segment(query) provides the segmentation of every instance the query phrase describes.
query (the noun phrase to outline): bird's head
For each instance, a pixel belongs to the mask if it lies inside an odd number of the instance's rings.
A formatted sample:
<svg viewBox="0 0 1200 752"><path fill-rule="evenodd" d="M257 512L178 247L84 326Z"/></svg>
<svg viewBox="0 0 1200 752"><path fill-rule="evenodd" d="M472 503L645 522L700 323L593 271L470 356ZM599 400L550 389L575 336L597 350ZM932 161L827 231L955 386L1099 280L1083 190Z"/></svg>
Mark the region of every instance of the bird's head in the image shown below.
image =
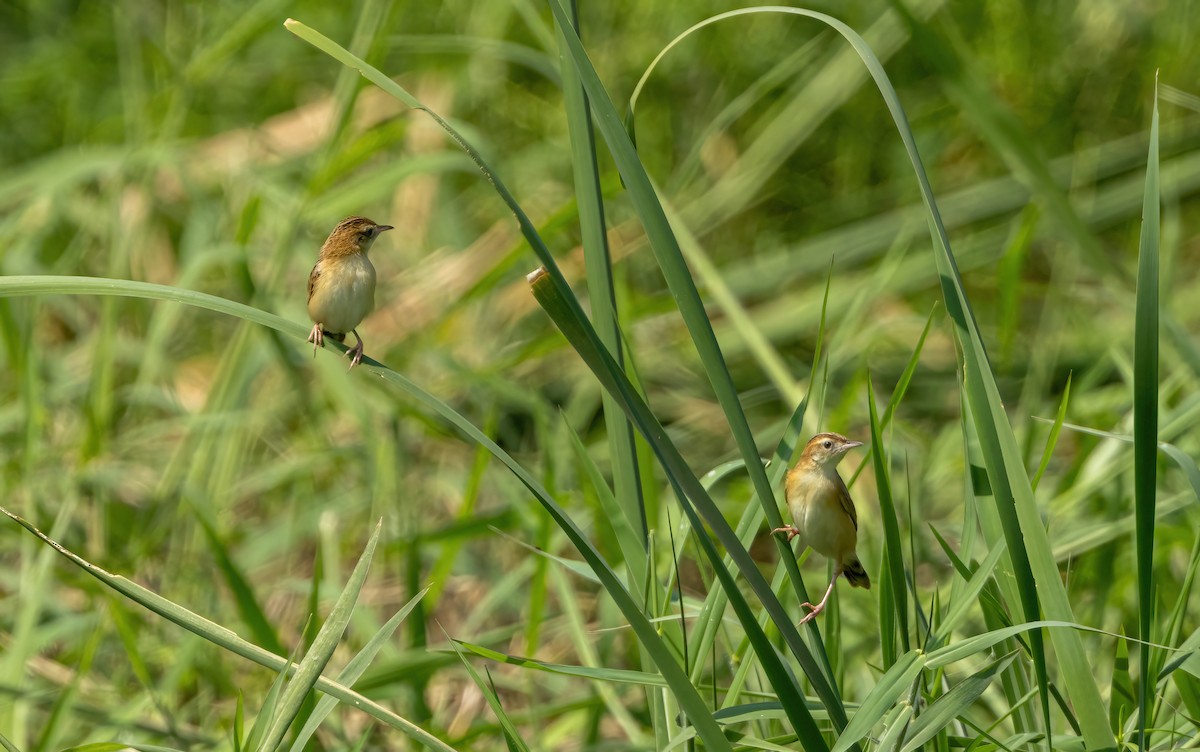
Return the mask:
<svg viewBox="0 0 1200 752"><path fill-rule="evenodd" d="M806 445L801 458L823 468L831 470L836 467L847 451L856 447L862 446L862 442L851 440L837 433L820 433L811 438Z"/></svg>
<svg viewBox="0 0 1200 752"><path fill-rule="evenodd" d="M345 219L335 227L327 239L322 249L322 254L332 256L342 256L360 253L367 253L374 241L382 232L394 229L393 226L378 224L368 218L357 216L352 216Z"/></svg>

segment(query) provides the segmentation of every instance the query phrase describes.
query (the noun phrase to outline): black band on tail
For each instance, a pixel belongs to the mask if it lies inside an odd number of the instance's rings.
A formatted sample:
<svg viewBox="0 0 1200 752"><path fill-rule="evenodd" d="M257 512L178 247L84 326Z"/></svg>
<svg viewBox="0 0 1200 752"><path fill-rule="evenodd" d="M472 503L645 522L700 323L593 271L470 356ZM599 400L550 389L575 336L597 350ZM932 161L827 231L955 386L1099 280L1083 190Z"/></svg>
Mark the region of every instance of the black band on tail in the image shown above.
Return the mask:
<svg viewBox="0 0 1200 752"><path fill-rule="evenodd" d="M851 586L869 589L871 584L868 575L860 561L853 559L845 564L843 574Z"/></svg>

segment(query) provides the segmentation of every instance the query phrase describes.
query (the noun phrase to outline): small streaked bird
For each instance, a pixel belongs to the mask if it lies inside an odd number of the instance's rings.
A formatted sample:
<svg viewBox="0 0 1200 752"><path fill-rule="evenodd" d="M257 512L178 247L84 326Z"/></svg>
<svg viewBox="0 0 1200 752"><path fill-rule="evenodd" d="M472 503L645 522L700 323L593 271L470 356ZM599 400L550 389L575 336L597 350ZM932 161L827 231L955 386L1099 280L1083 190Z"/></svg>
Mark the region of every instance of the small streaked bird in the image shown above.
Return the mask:
<svg viewBox="0 0 1200 752"><path fill-rule="evenodd" d="M786 533L788 541L798 536L803 544L834 561L834 573L822 600L816 605L807 602L802 605L810 610L799 624L809 622L824 609L839 576L845 576L850 585L870 589L870 580L856 554L857 532L857 513L852 499L836 468L848 450L863 445L836 433L820 433L810 439L796 465L788 472L786 482L786 499L793 523L771 531Z"/></svg>
<svg viewBox="0 0 1200 752"><path fill-rule="evenodd" d="M383 232L394 228L388 225L380 225L365 217L353 216L345 219L334 228L321 248L318 259L310 274L308 285L307 310L315 324L307 341L314 344L314 351L323 346L325 336L344 343L347 333L353 333L358 343L346 353L351 359L351 369L361 361L364 349L363 340L355 329L373 309L376 280L376 272L367 255L375 239Z"/></svg>

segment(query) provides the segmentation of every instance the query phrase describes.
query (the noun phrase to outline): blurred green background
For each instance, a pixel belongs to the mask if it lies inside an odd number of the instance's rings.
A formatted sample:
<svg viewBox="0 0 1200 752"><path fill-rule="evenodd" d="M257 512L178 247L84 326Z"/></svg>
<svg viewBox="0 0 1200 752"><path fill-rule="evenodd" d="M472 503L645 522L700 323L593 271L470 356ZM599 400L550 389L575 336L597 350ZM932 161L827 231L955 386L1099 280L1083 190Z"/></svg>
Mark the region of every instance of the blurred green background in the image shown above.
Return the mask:
<svg viewBox="0 0 1200 752"><path fill-rule="evenodd" d="M292 16L364 57L458 127L500 173L583 296L583 268L557 45L549 9L538 2L9 2L0 3L0 267L9 275L80 275L159 282L243 302L306 325L303 286L325 234L348 213L397 226L371 252L380 277L376 311L360 328L370 355L455 407L537 475L608 558L621 555L569 438L575 430L602 471L609 462L599 386L529 294L524 275L538 265L507 210L465 155L421 112L412 112L282 28ZM325 613L380 516L385 532L337 664L424 586L430 590L357 687L460 749L498 749L503 742L494 718L445 636L555 662L636 668L636 642L597 584L530 550L576 558L565 538L515 479L443 422L367 371L270 329L176 304L115 296L0 297L0 491L6 505L79 554L286 656L302 641L315 580ZM1052 420L1071 376L1068 422L1129 435L1135 277L1150 110L1159 81L1163 188L1161 438L1197 457L1200 402L1200 224L1200 9L1195 2L908 2L862 1L814 4L859 30L883 62L909 116L1031 474L1037 468ZM867 440L867 379L887 399L933 311L934 325L889 433L894 488L923 605L952 571L929 526L957 544L966 479L955 354L913 172L876 89L843 41L814 22L770 15L724 20L682 41L649 78L635 109L638 151L678 222L696 241L693 269L764 457L797 403L813 391L803 435L829 429ZM116 596L11 523L0 530L0 732L22 750L122 739L181 748L226 748L241 695L250 714L275 678ZM697 474L737 456L728 428L604 146L599 150L622 332L648 400ZM1079 621L1111 632L1136 632L1130 449L1120 442L1064 431L1036 494ZM646 748L645 690L488 664L505 707L537 750ZM581 1L581 38L621 110L655 54L689 26L734 4ZM1176 604L1200 520L1193 491L1175 464L1161 464L1155 583L1161 604ZM842 694L860 701L878 675L877 602L841 585ZM661 473L643 450L643 482L662 571L677 557L684 596L703 596L712 580L694 546L672 555L668 530L681 520ZM844 462L860 509L860 556L876 572L882 541L869 457ZM337 709L313 744L402 744L352 710ZM713 492L731 521L751 502L751 485L737 472ZM820 387L809 383L828 275L829 298ZM778 557L764 530L752 551L770 574ZM1098 651L1097 671L1112 672L1112 641ZM821 566L806 564L810 592L825 580Z"/></svg>

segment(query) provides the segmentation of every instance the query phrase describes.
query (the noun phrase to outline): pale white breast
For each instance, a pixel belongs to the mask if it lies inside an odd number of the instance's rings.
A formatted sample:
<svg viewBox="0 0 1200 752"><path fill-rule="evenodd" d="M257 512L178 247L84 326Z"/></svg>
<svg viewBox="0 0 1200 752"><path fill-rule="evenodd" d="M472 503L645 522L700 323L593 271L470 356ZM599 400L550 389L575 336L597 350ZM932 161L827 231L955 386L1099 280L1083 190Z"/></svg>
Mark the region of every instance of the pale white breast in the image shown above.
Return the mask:
<svg viewBox="0 0 1200 752"><path fill-rule="evenodd" d="M336 284L330 272L323 269L309 303L309 314L315 322L319 322L326 331L341 333L351 332L373 310L376 279L375 269L365 254L357 254L338 260Z"/></svg>
<svg viewBox="0 0 1200 752"><path fill-rule="evenodd" d="M789 510L792 514L794 524L801 532L801 542L824 556L840 560L842 556L853 553L856 547L856 531L842 508L836 492L840 481L823 474L805 483L799 483L789 490Z"/></svg>

